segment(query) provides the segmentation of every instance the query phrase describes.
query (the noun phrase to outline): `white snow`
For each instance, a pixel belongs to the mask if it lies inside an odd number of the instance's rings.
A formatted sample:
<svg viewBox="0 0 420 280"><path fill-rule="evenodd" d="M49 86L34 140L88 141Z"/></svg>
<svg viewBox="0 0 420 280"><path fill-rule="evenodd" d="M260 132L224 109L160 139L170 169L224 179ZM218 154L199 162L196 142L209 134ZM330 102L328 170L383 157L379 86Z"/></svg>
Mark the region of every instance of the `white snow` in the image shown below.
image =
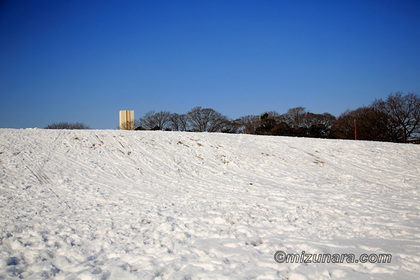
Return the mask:
<svg viewBox="0 0 420 280"><path fill-rule="evenodd" d="M0 279L26 278L85 279L368 279L416 279L420 270L420 203L419 199L420 177L420 146L416 145L370 142L202 133L99 130L0 129ZM274 253L280 250L290 253L333 254L392 254L392 263L276 263Z"/></svg>

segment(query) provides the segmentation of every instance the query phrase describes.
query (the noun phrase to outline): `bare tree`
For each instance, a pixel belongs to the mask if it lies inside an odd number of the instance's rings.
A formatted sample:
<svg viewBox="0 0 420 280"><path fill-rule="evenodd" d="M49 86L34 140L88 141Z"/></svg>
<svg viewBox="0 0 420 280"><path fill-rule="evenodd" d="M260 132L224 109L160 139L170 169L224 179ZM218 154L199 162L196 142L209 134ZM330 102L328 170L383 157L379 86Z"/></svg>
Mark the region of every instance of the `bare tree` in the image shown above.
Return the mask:
<svg viewBox="0 0 420 280"><path fill-rule="evenodd" d="M341 139L354 139L355 137L354 130L355 132L354 126L354 122L355 122L358 115L356 111L347 110L339 116L333 125L333 128L335 132L335 137Z"/></svg>
<svg viewBox="0 0 420 280"><path fill-rule="evenodd" d="M221 128L221 132L226 133L233 133L231 134L241 133L241 129L242 125L241 124L240 119L235 119L237 120L227 120L224 124L222 130Z"/></svg>
<svg viewBox="0 0 420 280"><path fill-rule="evenodd" d="M304 114L301 128L304 132L305 136L312 137L317 137L321 138L330 137L332 133L332 127L336 118L332 115L328 113L318 114L308 112Z"/></svg>
<svg viewBox="0 0 420 280"><path fill-rule="evenodd" d="M155 118L154 117L155 111L150 111L146 113L145 114L145 115L139 119L138 124L137 126L141 126L142 128L150 130L158 126Z"/></svg>
<svg viewBox="0 0 420 280"><path fill-rule="evenodd" d="M241 125L241 132L247 134L255 134L256 129L257 129L260 124L260 116L256 115L248 115L243 117L242 116L239 120L239 124Z"/></svg>
<svg viewBox="0 0 420 280"><path fill-rule="evenodd" d="M149 130L164 130L168 128L167 125L169 123L170 117L170 112L164 111L157 112L153 111L148 111L143 117L139 119L138 126Z"/></svg>
<svg viewBox="0 0 420 280"><path fill-rule="evenodd" d="M169 116L169 126L172 130L177 131L187 131L188 129L188 120L187 115L183 114L180 114L174 113Z"/></svg>
<svg viewBox="0 0 420 280"><path fill-rule="evenodd" d="M295 129L296 129L300 128L304 126L304 120L306 112L306 108L304 107L296 107L288 110L287 113L283 114L280 118L280 120L285 122L290 126Z"/></svg>
<svg viewBox="0 0 420 280"><path fill-rule="evenodd" d="M164 130L168 128L169 120L171 113L167 111L160 111L155 114L155 117L157 121L158 127L162 129L160 130Z"/></svg>
<svg viewBox="0 0 420 280"><path fill-rule="evenodd" d="M60 122L58 123L53 123L44 128L47 129L89 129L89 126L86 125L82 123L76 122L77 123Z"/></svg>
<svg viewBox="0 0 420 280"><path fill-rule="evenodd" d="M383 117L378 114L373 107L369 106L370 107L362 107L352 111L348 110L338 117L333 126L333 130L335 131L335 137L343 139L355 139L355 124L356 122L357 134L357 139L362 140L385 141L390 141L385 124L383 121Z"/></svg>
<svg viewBox="0 0 420 280"><path fill-rule="evenodd" d="M187 113L188 122L190 127L193 131L204 132L217 132L222 130L228 119L220 113L210 108L196 107L192 109Z"/></svg>
<svg viewBox="0 0 420 280"><path fill-rule="evenodd" d="M377 100L376 99L372 105L377 111L386 115L386 119L387 129L390 134L393 141L400 142L398 141L406 142L412 134L420 133L420 96L413 93L403 94L401 91L394 94L390 94L384 102L382 99Z"/></svg>

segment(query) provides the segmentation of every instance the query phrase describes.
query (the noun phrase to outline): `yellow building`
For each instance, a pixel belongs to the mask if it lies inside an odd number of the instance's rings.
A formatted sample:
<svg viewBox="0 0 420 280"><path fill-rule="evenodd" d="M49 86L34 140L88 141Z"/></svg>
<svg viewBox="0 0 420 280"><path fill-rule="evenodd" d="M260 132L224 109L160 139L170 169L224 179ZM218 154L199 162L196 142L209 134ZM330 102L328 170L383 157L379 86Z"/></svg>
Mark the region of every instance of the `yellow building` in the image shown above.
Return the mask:
<svg viewBox="0 0 420 280"><path fill-rule="evenodd" d="M130 110L121 110L119 113L119 118L120 122L119 126L120 130L134 130L134 111Z"/></svg>

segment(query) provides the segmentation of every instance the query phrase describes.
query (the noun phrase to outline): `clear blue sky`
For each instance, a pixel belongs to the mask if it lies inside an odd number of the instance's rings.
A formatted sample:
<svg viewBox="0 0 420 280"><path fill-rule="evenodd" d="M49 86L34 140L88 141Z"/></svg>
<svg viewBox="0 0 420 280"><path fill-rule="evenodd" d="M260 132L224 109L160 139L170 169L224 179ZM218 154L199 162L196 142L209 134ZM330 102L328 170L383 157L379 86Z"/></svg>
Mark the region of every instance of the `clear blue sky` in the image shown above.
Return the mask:
<svg viewBox="0 0 420 280"><path fill-rule="evenodd" d="M29 127L43 127L52 122L82 122L94 128L116 128L118 124L118 110L134 109L136 120L149 110L183 113L196 106L210 107L232 118L274 110L283 114L290 108L302 106L315 113L328 112L338 116L347 109L355 109L397 91L420 93L420 1L364 1L302 1L228 0L162 1L156 0L118 1L2 0L0 6L0 127L24 128Z"/></svg>

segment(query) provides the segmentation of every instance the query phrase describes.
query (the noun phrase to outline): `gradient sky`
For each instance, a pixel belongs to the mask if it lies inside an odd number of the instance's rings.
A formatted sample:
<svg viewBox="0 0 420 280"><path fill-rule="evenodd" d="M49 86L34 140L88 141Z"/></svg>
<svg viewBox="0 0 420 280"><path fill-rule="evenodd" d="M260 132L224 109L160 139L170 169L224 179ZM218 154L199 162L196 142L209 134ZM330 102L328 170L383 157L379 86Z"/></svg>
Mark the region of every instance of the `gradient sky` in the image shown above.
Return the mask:
<svg viewBox="0 0 420 280"><path fill-rule="evenodd" d="M119 1L3 0L0 5L0 126L13 128L44 127L53 122L82 122L93 128L117 128L119 110L134 109L136 120L149 110L185 113L195 106L210 107L231 118L274 110L283 114L290 108L302 106L315 113L329 112L337 117L347 109L355 109L397 91L420 93L420 1L367 1L349 1L341 0L327 1L257 0L253 1L181 0L165 1L155 0Z"/></svg>

